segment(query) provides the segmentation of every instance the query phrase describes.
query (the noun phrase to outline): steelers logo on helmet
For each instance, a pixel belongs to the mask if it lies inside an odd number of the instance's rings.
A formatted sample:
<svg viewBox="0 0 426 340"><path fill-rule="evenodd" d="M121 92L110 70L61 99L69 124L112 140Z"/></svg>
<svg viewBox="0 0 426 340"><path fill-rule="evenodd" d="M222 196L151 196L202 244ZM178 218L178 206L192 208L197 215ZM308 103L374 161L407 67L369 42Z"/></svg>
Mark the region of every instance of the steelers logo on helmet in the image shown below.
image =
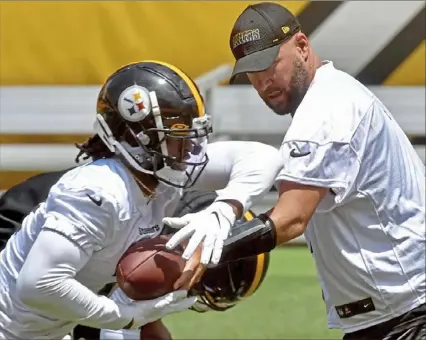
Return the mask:
<svg viewBox="0 0 426 340"><path fill-rule="evenodd" d="M128 121L137 122L143 120L151 111L151 103L149 93L147 89L143 87L137 85L133 85L125 89L121 94L118 100L118 109L122 117Z"/></svg>

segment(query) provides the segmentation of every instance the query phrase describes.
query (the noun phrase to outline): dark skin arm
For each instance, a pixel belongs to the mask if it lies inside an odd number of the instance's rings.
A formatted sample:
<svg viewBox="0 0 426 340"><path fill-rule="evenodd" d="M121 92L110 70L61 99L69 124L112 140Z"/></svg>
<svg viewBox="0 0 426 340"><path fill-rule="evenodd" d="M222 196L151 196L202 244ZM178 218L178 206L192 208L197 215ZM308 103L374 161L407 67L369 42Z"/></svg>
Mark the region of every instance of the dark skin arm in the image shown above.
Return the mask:
<svg viewBox="0 0 426 340"><path fill-rule="evenodd" d="M149 323L143 326L140 331L140 338L146 340L172 340L172 338L171 334L167 328L164 324L161 319L150 323Z"/></svg>
<svg viewBox="0 0 426 340"><path fill-rule="evenodd" d="M293 182L283 181L280 184L278 201L272 210L268 214L275 226L276 234L276 246L289 241L303 234L312 216L320 202L327 193L329 189L327 188L304 185Z"/></svg>

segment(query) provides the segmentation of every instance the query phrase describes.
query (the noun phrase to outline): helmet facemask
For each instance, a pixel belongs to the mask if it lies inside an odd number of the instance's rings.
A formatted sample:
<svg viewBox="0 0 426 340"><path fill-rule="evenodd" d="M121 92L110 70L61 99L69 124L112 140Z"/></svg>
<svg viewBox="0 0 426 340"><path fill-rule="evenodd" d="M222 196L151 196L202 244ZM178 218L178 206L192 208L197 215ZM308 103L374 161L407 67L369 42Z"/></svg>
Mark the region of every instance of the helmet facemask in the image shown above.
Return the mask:
<svg viewBox="0 0 426 340"><path fill-rule="evenodd" d="M155 91L148 92L146 88L134 85L124 90L118 101L118 110L122 118L119 123L125 124L121 136L114 136L104 118L103 113L98 113L95 127L96 131L108 148L122 158L126 163L137 171L151 175L167 185L179 188L190 188L195 184L208 162L208 157L205 151L208 137L212 131L210 117L206 115L192 119L191 126L184 124L182 119L183 113L177 112L175 117L165 119L161 112Z"/></svg>
<svg viewBox="0 0 426 340"><path fill-rule="evenodd" d="M226 311L252 295L259 287L265 276L268 268L269 260L269 254L261 254L253 256L207 268L200 281L191 288L190 294L197 297L197 301L190 309L198 312L215 311Z"/></svg>
<svg viewBox="0 0 426 340"><path fill-rule="evenodd" d="M249 283L242 281L233 275L236 266L245 264L240 261L235 261L237 262L220 265L216 267L207 269L207 270L200 282L191 289L191 295L197 296L197 301L190 309L198 312L215 311L225 311L235 306L238 302L242 300L243 291Z"/></svg>

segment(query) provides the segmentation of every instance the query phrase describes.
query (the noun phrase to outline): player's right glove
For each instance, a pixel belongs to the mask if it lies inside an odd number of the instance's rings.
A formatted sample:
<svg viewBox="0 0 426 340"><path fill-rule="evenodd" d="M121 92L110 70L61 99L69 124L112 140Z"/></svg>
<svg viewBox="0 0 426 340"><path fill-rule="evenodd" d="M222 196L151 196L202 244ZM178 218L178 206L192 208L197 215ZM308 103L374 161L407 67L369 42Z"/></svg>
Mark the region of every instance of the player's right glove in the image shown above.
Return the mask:
<svg viewBox="0 0 426 340"><path fill-rule="evenodd" d="M196 302L196 297L187 297L188 292L185 290L179 290L165 295L161 297L151 300L137 301L133 301L129 304L123 304L120 302L116 302L120 309L123 319L126 319L130 321L127 325L122 328L127 329L137 329L144 325L160 319L169 314L184 311L191 307Z"/></svg>

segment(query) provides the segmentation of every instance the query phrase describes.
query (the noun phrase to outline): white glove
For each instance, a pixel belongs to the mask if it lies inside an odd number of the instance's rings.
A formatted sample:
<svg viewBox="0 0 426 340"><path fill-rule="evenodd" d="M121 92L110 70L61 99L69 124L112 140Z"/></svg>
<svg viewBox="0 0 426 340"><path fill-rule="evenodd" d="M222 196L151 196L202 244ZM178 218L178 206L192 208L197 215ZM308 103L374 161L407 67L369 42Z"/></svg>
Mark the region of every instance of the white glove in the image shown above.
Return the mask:
<svg viewBox="0 0 426 340"><path fill-rule="evenodd" d="M183 311L189 309L196 301L197 297L187 297L188 292L185 290L180 290L165 295L161 297L151 300L137 301L133 301L129 304L123 304L119 302L116 302L121 310L123 317L130 321L132 319L132 324L127 329L137 329L146 324L160 319L169 314Z"/></svg>
<svg viewBox="0 0 426 340"><path fill-rule="evenodd" d="M225 202L217 201L205 209L199 212L185 215L181 217L169 217L163 218L163 223L173 228L182 228L173 235L165 246L169 249L172 249L190 237L189 241L182 256L186 261L191 257L201 242L202 244L202 253L200 263L204 265L213 264L218 264L222 253L224 242L236 220L236 216L231 205Z"/></svg>

